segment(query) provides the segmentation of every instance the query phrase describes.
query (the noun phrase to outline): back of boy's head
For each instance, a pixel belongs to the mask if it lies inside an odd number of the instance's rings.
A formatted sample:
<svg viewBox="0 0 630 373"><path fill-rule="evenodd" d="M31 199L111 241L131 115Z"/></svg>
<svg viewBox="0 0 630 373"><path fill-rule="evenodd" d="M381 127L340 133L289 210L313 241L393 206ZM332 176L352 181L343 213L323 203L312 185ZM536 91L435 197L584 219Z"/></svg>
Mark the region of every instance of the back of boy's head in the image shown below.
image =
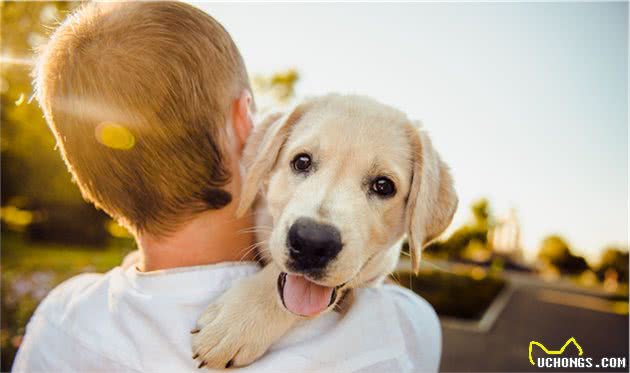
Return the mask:
<svg viewBox="0 0 630 373"><path fill-rule="evenodd" d="M111 5L86 4L66 20L55 32L41 54L35 73L37 96L63 156L84 197L133 231L161 235L171 232L184 218L209 209L220 209L231 202L231 195L223 188L231 179L227 147L229 142L226 126L231 103L249 84L246 69L236 46L222 26L204 12L187 4L170 2L137 3Z"/></svg>

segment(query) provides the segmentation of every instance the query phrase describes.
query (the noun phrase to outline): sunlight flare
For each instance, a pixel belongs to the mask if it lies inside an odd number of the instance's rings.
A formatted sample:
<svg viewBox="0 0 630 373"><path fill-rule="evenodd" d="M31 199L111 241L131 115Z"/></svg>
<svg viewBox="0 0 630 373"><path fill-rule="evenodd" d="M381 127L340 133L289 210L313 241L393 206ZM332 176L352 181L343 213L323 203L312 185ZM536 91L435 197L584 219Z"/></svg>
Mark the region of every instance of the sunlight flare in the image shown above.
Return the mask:
<svg viewBox="0 0 630 373"><path fill-rule="evenodd" d="M95 134L98 142L110 148L120 150L128 150L134 147L135 143L135 138L129 129L120 124L111 122L103 122L96 127Z"/></svg>
<svg viewBox="0 0 630 373"><path fill-rule="evenodd" d="M10 65L19 66L30 67L34 66L35 62L33 58L23 57L16 57L4 54L3 54L1 55L0 56L0 64L5 65Z"/></svg>
<svg viewBox="0 0 630 373"><path fill-rule="evenodd" d="M17 106L20 106L25 100L25 94L23 93L21 93L18 98L15 102L16 107Z"/></svg>

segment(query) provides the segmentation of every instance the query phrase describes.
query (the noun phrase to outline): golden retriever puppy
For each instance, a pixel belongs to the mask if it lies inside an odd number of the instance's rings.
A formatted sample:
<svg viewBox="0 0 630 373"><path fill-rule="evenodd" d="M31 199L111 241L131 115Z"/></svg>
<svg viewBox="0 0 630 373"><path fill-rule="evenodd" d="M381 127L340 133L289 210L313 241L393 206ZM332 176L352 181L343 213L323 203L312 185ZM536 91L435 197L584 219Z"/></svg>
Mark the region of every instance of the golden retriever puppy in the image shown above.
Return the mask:
<svg viewBox="0 0 630 373"><path fill-rule="evenodd" d="M414 271L419 267L421 248L447 228L456 209L457 199L449 170L434 149L426 133L400 111L362 96L328 95L307 100L288 113L271 115L255 129L245 150L246 177L238 213L247 213L252 206L257 217L259 253L265 266L259 273L238 283L204 311L193 334L193 357L200 360L200 366L219 368L247 365L259 357L297 322L330 311L351 288L379 285L396 266L400 252L400 239L407 233Z"/></svg>

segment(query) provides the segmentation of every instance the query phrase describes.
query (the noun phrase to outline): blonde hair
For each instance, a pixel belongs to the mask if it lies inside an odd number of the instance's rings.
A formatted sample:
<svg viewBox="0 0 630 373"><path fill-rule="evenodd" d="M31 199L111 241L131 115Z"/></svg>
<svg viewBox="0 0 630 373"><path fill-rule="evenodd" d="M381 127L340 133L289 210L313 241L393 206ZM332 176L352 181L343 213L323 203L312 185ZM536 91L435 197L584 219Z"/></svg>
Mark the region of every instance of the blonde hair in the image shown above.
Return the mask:
<svg viewBox="0 0 630 373"><path fill-rule="evenodd" d="M201 211L221 208L230 203L231 195L222 188L230 181L226 126L232 101L245 89L250 89L247 72L239 51L226 30L210 16L190 5L177 2L138 2L118 4L86 4L68 18L53 34L49 42L41 52L35 75L37 97L63 157L83 196L134 232L145 232L160 235L170 232L185 219Z"/></svg>

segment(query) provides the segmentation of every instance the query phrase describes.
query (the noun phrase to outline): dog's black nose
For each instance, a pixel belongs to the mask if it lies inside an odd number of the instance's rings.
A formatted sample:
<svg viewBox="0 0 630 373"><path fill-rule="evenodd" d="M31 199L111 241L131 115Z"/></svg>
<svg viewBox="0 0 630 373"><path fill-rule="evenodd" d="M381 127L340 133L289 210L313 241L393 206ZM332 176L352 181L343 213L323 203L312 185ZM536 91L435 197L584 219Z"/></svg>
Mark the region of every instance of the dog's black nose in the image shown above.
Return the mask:
<svg viewBox="0 0 630 373"><path fill-rule="evenodd" d="M317 223L316 221L306 218L298 218L290 228L288 233L287 242L289 251L290 265L294 270L300 271L315 270L324 268L331 259L335 258L342 248L341 237L339 230L331 225Z"/></svg>

